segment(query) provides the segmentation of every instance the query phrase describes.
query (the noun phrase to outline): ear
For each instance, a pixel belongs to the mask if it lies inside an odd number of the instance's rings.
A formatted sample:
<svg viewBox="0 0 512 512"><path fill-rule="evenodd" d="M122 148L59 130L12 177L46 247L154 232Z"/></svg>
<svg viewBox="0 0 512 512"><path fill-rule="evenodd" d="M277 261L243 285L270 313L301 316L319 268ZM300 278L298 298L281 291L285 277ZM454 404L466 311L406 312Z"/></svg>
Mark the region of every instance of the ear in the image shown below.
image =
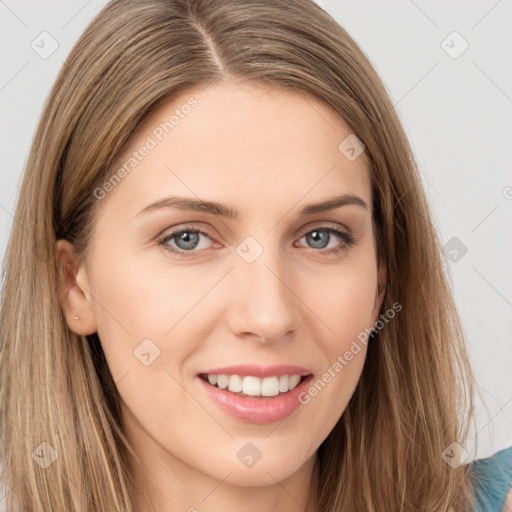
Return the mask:
<svg viewBox="0 0 512 512"><path fill-rule="evenodd" d="M74 249L73 244L65 240L57 240L57 254L60 268L59 277L59 296L66 320L70 330L80 335L88 335L96 332L97 328L93 305L93 299L89 292L90 288L86 269L84 264L80 262Z"/></svg>
<svg viewBox="0 0 512 512"><path fill-rule="evenodd" d="M377 281L373 314L373 324L375 324L379 318L379 312L385 295L387 282L387 275L385 267L381 265L378 270Z"/></svg>

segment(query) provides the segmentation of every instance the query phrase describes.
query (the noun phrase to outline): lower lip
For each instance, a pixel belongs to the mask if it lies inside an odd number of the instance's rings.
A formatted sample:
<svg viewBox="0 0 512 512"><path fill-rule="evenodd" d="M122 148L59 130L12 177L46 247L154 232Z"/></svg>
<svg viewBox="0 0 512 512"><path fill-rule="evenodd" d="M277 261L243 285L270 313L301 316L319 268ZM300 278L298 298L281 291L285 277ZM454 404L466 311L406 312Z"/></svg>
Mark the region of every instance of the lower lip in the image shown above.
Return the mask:
<svg viewBox="0 0 512 512"><path fill-rule="evenodd" d="M298 385L289 392L272 397L244 397L219 388L210 384L198 376L197 378L201 383L208 394L220 408L234 417L246 423L259 424L266 424L281 421L294 412L301 404L298 398L301 392L306 391L313 376L309 375Z"/></svg>

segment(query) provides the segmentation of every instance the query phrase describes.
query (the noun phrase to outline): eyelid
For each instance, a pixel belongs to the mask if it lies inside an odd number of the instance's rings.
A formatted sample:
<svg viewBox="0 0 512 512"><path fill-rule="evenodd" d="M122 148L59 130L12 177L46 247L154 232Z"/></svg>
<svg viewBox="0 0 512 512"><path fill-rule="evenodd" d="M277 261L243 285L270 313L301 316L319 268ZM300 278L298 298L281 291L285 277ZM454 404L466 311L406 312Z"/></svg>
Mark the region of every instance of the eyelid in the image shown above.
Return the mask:
<svg viewBox="0 0 512 512"><path fill-rule="evenodd" d="M314 221L309 224L300 230L299 231L301 237L308 233L317 229L332 229L338 231L342 231L348 235L352 236L350 229L345 226L338 223L335 223L331 221Z"/></svg>
<svg viewBox="0 0 512 512"><path fill-rule="evenodd" d="M305 229L298 238L298 240L302 239L307 234L317 230L329 232L332 235L340 240L340 244L334 248L317 250L312 248L304 247L316 253L328 255L330 252L336 253L340 250L345 250L357 243L358 239L350 230L338 225L329 225L329 223L321 223Z"/></svg>
<svg viewBox="0 0 512 512"><path fill-rule="evenodd" d="M169 229L167 228L158 234L155 238L160 239L180 233L187 230L196 230L201 233L214 238L211 233L211 229L193 222L180 224L176 229L167 230ZM342 231L351 236L351 231L345 226L334 223L330 221L315 221L297 231L295 236L299 236L301 237L315 229L327 229L329 228Z"/></svg>
<svg viewBox="0 0 512 512"><path fill-rule="evenodd" d="M175 228L170 228L172 229L167 228L158 234L155 238L160 240L161 239L172 236L187 230L193 231L197 231L213 238L211 229L198 224L191 222L193 223L184 223Z"/></svg>
<svg viewBox="0 0 512 512"><path fill-rule="evenodd" d="M351 245L356 241L350 230L344 226L328 221L316 221L302 228L295 237L299 240L309 233L315 230L322 230L330 231L346 245ZM196 231L200 234L210 237L214 243L217 243L215 237L212 236L210 228L201 226L193 222L182 224L178 227L167 232L167 230L162 231L156 238L159 245L164 245L172 238L180 233L188 231ZM170 252L181 255L193 257L198 253L204 252L204 249L187 251L182 250L171 247L166 249ZM319 250L311 249L312 251L320 253L324 252L327 253L333 249L325 250Z"/></svg>

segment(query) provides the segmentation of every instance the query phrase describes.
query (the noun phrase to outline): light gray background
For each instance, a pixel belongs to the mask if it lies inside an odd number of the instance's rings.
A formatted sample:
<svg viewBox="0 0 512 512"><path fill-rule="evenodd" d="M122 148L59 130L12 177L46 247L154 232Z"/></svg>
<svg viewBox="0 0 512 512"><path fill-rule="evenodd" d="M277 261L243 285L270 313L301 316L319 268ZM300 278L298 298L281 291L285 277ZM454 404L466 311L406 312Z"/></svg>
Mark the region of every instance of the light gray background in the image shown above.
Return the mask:
<svg viewBox="0 0 512 512"><path fill-rule="evenodd" d="M468 249L465 255L455 246L449 246L454 291L468 337L470 354L481 392L477 405L477 427L465 445L473 458L485 457L512 444L512 239L511 235L512 197L511 149L512 143L512 56L510 29L512 22L512 0L461 0L446 2L419 0L370 1L366 0L317 0L356 40L367 54L381 76L395 104L415 151L444 245L454 237ZM4 254L12 222L19 182L42 106L56 75L71 47L90 20L106 4L104 0L76 1L0 0L0 173L0 254ZM57 51L44 59L31 47L31 43L50 49L49 37L39 35L45 30L58 42ZM469 47L459 55L465 40ZM479 444L475 453L475 438Z"/></svg>

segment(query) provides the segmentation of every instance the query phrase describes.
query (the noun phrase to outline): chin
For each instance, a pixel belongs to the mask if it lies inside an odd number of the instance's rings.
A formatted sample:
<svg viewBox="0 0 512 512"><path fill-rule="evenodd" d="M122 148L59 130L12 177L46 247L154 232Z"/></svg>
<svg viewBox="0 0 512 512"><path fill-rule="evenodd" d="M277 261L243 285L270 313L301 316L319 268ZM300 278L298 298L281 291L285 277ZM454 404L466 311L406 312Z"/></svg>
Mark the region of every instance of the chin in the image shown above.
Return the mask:
<svg viewBox="0 0 512 512"><path fill-rule="evenodd" d="M261 460L251 468L246 468L241 464L232 469L232 473L224 480L229 484L241 487L254 487L275 486L276 482L280 482L285 480L299 470L301 466L283 466L281 461L276 461L275 465L271 461L266 464ZM221 478L225 478L224 474Z"/></svg>

